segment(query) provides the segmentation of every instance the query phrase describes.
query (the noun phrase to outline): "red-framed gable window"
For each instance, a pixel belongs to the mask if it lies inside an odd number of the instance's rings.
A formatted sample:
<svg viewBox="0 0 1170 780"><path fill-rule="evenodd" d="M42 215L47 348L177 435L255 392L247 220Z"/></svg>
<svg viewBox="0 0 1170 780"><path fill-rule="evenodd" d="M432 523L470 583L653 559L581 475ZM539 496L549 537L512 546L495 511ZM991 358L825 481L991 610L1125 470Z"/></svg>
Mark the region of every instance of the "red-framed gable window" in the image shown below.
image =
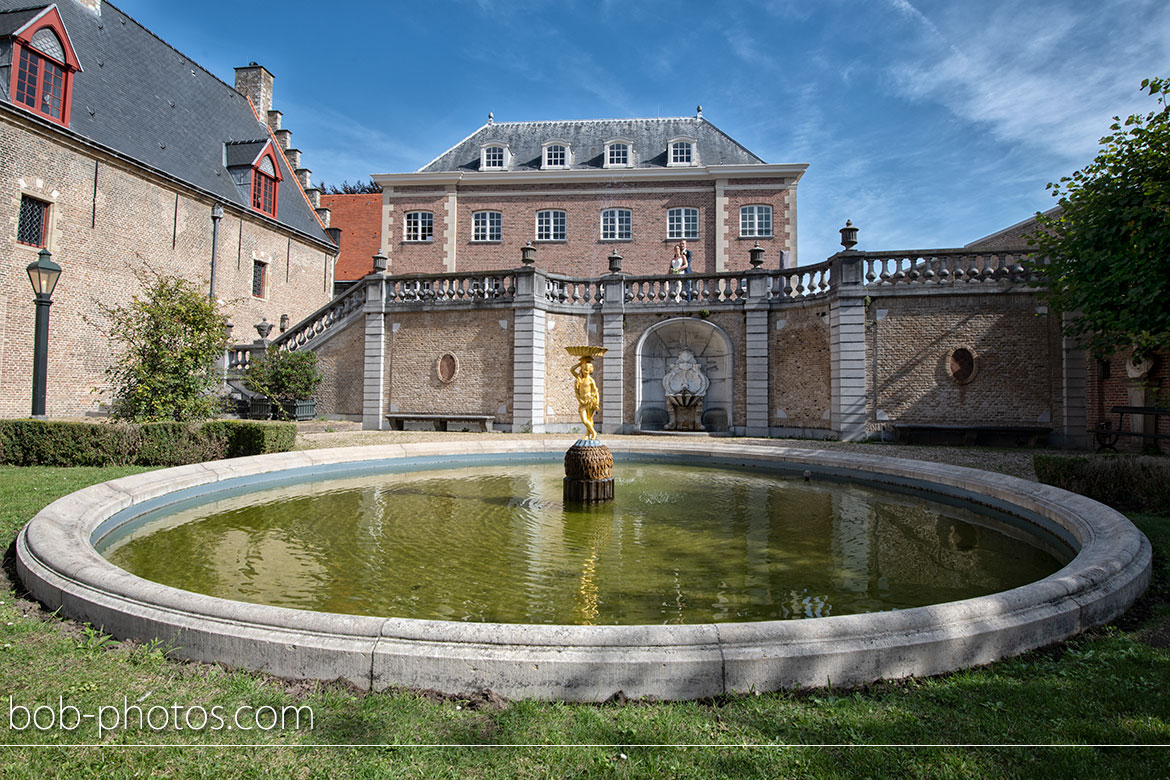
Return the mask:
<svg viewBox="0 0 1170 780"><path fill-rule="evenodd" d="M23 107L44 118L65 126L69 125L73 74L81 69L62 21L55 7L50 7L13 34L13 43L10 94L14 104Z"/></svg>
<svg viewBox="0 0 1170 780"><path fill-rule="evenodd" d="M278 198L279 189L278 184L281 180L280 170L270 147L259 156L253 165L252 176L251 198L252 208L275 218L277 214Z"/></svg>

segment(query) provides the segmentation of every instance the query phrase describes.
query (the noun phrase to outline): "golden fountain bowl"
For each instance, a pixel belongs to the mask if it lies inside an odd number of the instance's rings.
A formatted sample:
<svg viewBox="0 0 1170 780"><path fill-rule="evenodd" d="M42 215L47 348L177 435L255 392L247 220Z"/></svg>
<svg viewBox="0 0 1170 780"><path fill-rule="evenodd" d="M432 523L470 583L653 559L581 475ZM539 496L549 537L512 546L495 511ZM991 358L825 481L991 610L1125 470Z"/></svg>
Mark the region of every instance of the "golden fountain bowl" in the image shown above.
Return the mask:
<svg viewBox="0 0 1170 780"><path fill-rule="evenodd" d="M607 348L594 346L569 346L564 348L571 355L577 357L596 357L604 355L607 351Z"/></svg>

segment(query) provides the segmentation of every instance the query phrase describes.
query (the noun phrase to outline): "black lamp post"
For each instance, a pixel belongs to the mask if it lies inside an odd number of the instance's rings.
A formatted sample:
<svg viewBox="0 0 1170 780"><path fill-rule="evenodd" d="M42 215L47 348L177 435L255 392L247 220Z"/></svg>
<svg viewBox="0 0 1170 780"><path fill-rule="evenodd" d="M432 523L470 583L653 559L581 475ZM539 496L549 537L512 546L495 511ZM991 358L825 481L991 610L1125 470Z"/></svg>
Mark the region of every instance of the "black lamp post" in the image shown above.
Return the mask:
<svg viewBox="0 0 1170 780"><path fill-rule="evenodd" d="M27 266L27 270L35 295L36 312L35 317L33 382L32 401L32 417L44 419L46 406L48 333L49 308L52 302L51 296L62 270L60 266L51 260L51 253L45 248L39 252L37 260Z"/></svg>

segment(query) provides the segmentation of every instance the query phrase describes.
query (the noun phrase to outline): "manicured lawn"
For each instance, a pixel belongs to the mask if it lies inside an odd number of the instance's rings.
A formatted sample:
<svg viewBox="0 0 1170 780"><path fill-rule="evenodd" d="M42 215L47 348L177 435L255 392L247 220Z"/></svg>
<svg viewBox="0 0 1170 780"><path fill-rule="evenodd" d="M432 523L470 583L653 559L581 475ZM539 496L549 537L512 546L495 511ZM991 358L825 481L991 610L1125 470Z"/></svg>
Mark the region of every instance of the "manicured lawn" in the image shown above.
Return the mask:
<svg viewBox="0 0 1170 780"><path fill-rule="evenodd" d="M254 674L169 660L163 647L114 642L97 631L44 614L4 579L0 591L0 745L0 777L272 777L276 778L357 777L477 778L530 777L1052 777L1167 777L1170 757L1165 748L1025 747L1061 743L1134 745L1170 743L1170 564L1170 515L1132 515L1154 544L1156 573L1150 592L1118 624L1068 643L980 669L935 678L894 682L863 690L786 692L675 704L578 705L454 700L407 691L368 695L338 685L289 683ZM59 697L82 712L97 713L99 707L223 708L309 706L313 713L313 728L264 730L112 729L99 740L94 719L73 730L23 728L22 706L59 705ZM139 468L0 468L0 543L8 548L20 527L43 505L84 485L144 470ZM362 743L445 744L453 747L352 748ZM173 745L240 745L235 749L176 749ZM942 747L859 747L907 743ZM522 747L549 744L586 745L581 747ZM10 548L4 573L13 576ZM837 743L841 747L788 747ZM1011 747L965 747L992 743Z"/></svg>

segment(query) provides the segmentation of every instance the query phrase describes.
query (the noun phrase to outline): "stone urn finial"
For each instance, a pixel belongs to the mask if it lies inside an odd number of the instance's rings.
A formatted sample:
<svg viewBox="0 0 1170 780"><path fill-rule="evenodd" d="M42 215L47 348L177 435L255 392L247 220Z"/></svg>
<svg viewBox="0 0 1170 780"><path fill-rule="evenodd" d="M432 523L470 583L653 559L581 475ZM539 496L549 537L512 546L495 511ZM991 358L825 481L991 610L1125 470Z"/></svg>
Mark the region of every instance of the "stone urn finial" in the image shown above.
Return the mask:
<svg viewBox="0 0 1170 780"><path fill-rule="evenodd" d="M254 326L261 339L267 339L273 328L273 324L269 323L266 318L262 318L262 322Z"/></svg>

